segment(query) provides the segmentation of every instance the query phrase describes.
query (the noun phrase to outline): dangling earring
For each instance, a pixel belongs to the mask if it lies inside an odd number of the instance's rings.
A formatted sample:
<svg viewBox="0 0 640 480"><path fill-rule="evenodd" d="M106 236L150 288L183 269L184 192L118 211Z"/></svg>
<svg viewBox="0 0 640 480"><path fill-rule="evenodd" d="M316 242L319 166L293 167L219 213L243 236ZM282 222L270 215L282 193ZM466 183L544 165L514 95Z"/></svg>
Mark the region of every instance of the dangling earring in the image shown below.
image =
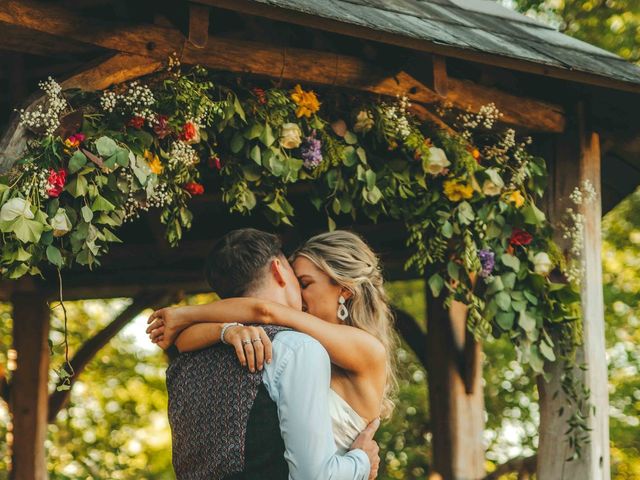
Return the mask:
<svg viewBox="0 0 640 480"><path fill-rule="evenodd" d="M345 300L344 296L340 295L339 300L339 305L337 314L338 318L342 321L346 320L348 318L349 314L348 310L345 305Z"/></svg>

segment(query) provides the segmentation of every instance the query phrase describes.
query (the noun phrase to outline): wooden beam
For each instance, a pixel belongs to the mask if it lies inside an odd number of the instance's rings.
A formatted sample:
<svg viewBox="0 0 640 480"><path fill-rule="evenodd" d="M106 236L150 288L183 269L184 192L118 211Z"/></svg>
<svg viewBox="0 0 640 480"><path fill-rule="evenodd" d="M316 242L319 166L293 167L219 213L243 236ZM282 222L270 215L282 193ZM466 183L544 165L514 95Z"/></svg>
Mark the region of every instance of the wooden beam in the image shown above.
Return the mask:
<svg viewBox="0 0 640 480"><path fill-rule="evenodd" d="M556 139L554 157L550 166L549 213L551 221L555 223L562 219L568 206L577 208L569 202L569 196L575 187L582 186L584 181L590 181L597 193L597 198L591 203L584 202L579 208L585 219L582 259L584 269L581 284L583 324L583 345L578 348L577 361L586 364L587 371L576 369L575 373L590 391L590 400L595 412L585 412L590 431L586 433L588 440L582 447L582 458L567 462L573 451L568 444L565 434L570 409L561 385L563 370L560 364L548 365L549 384L540 378L538 384L540 395L540 421L537 478L596 480L606 480L610 479L608 385L605 346L601 253L601 189L600 174L601 164L598 135L590 129L583 105L578 105L565 134ZM562 246L563 239L557 239Z"/></svg>
<svg viewBox="0 0 640 480"><path fill-rule="evenodd" d="M317 16L303 12L289 9L265 2L258 2L250 0L193 0L204 4L226 9L249 15L253 15L349 36L397 46L406 49L410 49L509 69L554 78L636 93L640 93L640 85L630 83L602 76L519 59L434 43L427 40L382 31L377 29Z"/></svg>
<svg viewBox="0 0 640 480"><path fill-rule="evenodd" d="M189 5L189 41L195 48L204 48L207 44L209 33L210 7L191 3Z"/></svg>
<svg viewBox="0 0 640 480"><path fill-rule="evenodd" d="M204 65L213 68L239 73L259 75L295 82L327 85L360 90L387 96L406 94L412 101L430 104L448 100L458 109L476 109L483 104L476 97L494 102L503 114L504 123L523 126L529 130L559 132L565 128L561 107L536 100L522 98L484 87L450 79L447 83L448 97L443 97L406 72L391 72L355 57L326 52L274 46L256 42L210 37L207 48L200 49L187 42L179 31L156 25L139 25L109 24L78 16L52 6L44 7L31 1L8 0L0 5L0 22L17 25L50 34L65 37L130 54L150 57L163 62L171 52L181 52L183 63ZM44 15L47 21L39 22ZM526 112L522 107L523 102L527 108Z"/></svg>
<svg viewBox="0 0 640 480"><path fill-rule="evenodd" d="M473 370L475 376L469 380L470 388L465 383L462 367L461 354L465 347L467 329L466 325L467 313L466 306L454 301L450 309L443 308L443 298L433 298L427 286L427 359L430 411L433 437L432 472L444 480L476 480L485 477L483 437L484 425L484 405L481 370L477 368ZM482 354L478 345L473 347L478 355Z"/></svg>
<svg viewBox="0 0 640 480"><path fill-rule="evenodd" d="M434 91L443 97L447 97L448 91L448 77L446 63L446 58L439 55L432 55L433 69L433 85Z"/></svg>
<svg viewBox="0 0 640 480"><path fill-rule="evenodd" d="M46 438L47 424L47 388L49 372L49 353L48 340L50 311L43 295L34 294L17 294L12 297L13 309L13 345L17 353L17 367L12 376L10 392L10 408L13 418L13 430L14 438L12 452L12 471L10 476L11 480L45 480L47 476L44 442Z"/></svg>

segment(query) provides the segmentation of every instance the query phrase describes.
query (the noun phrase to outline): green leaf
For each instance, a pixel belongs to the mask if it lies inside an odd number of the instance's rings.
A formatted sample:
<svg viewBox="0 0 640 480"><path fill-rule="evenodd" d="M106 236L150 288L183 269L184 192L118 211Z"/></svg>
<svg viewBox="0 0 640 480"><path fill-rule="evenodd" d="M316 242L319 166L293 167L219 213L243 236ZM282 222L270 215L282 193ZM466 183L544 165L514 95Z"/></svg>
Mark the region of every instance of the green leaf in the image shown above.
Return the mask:
<svg viewBox="0 0 640 480"><path fill-rule="evenodd" d="M382 193L380 189L376 186L375 185L372 189L366 188L368 189L363 190L363 195L365 196L365 200L371 204L375 204L379 202L379 201L382 197Z"/></svg>
<svg viewBox="0 0 640 480"><path fill-rule="evenodd" d="M495 299L496 303L501 310L505 311L509 311L511 308L511 299L510 295L506 292L505 291L501 291L496 294Z"/></svg>
<svg viewBox="0 0 640 480"><path fill-rule="evenodd" d="M93 219L93 212L91 208L86 205L82 207L81 211L84 221L88 223Z"/></svg>
<svg viewBox="0 0 640 480"><path fill-rule="evenodd" d="M117 207L110 202L101 195L97 195L91 207L94 212L102 211L107 212L114 210Z"/></svg>
<svg viewBox="0 0 640 480"><path fill-rule="evenodd" d="M504 285L502 279L498 276L494 276L488 285L486 292L487 296L503 290L504 289Z"/></svg>
<svg viewBox="0 0 640 480"><path fill-rule="evenodd" d="M544 222L546 218L544 213L540 210L534 205L534 204L530 203L521 209L523 214L525 223L533 225L540 225Z"/></svg>
<svg viewBox="0 0 640 480"><path fill-rule="evenodd" d="M452 238L453 232L453 226L449 221L445 221L443 225L442 224L441 232L444 237L448 239Z"/></svg>
<svg viewBox="0 0 640 480"><path fill-rule="evenodd" d="M539 350L542 355L547 359L552 362L556 361L556 357L552 347L544 340L542 340L539 345Z"/></svg>
<svg viewBox="0 0 640 480"><path fill-rule="evenodd" d="M18 216L13 222L11 229L19 240L24 243L37 243L39 240L44 230L44 225L38 221L25 218L24 216Z"/></svg>
<svg viewBox="0 0 640 480"><path fill-rule="evenodd" d="M144 186L146 185L147 179L151 173L150 167L146 161L143 157L139 156L130 155L131 167L136 177L141 185Z"/></svg>
<svg viewBox="0 0 640 480"><path fill-rule="evenodd" d="M447 272L449 276L453 279L457 281L459 280L459 277L460 265L455 262L451 261L449 261L447 265Z"/></svg>
<svg viewBox="0 0 640 480"><path fill-rule="evenodd" d="M506 253L501 256L501 260L504 265L511 268L512 269L516 272L518 272L520 268L520 260L516 257L512 255Z"/></svg>
<svg viewBox="0 0 640 480"><path fill-rule="evenodd" d="M473 209L469 203L464 201L459 204L458 211L458 219L462 225L468 225L474 220L475 216Z"/></svg>
<svg viewBox="0 0 640 480"><path fill-rule="evenodd" d="M510 290L514 288L516 279L516 274L512 272L503 273L500 277L505 288Z"/></svg>
<svg viewBox="0 0 640 480"><path fill-rule="evenodd" d="M73 197L77 198L85 195L88 191L88 182L83 175L78 175L66 185L65 190L67 190Z"/></svg>
<svg viewBox="0 0 640 480"><path fill-rule="evenodd" d="M234 102L233 104L234 110L243 121L246 121L246 116L243 108L238 98L234 94Z"/></svg>
<svg viewBox="0 0 640 480"><path fill-rule="evenodd" d="M356 151L358 157L363 164L367 164L367 159L366 152L362 147L358 147Z"/></svg>
<svg viewBox="0 0 640 480"><path fill-rule="evenodd" d="M437 298L440 294L444 285L444 279L437 272L429 278L428 283L432 293L433 297Z"/></svg>
<svg viewBox="0 0 640 480"><path fill-rule="evenodd" d="M530 333L536 328L536 322L535 318L530 315L526 310L522 310L519 314L518 324L525 332Z"/></svg>
<svg viewBox="0 0 640 480"><path fill-rule="evenodd" d="M334 220L329 216L328 217L328 230L330 231L334 231L336 228L336 224Z"/></svg>
<svg viewBox="0 0 640 480"><path fill-rule="evenodd" d="M265 146L270 147L275 141L275 137L273 133L272 129L269 123L266 123L264 129L259 138L260 140Z"/></svg>
<svg viewBox="0 0 640 480"><path fill-rule="evenodd" d="M250 127L250 128L245 131L244 136L246 139L251 140L255 139L260 137L265 127L262 124L258 123L253 123Z"/></svg>
<svg viewBox="0 0 640 480"><path fill-rule="evenodd" d="M48 260L54 265L58 267L62 267L63 263L63 258L59 249L53 245L49 245L46 250L46 255Z"/></svg>
<svg viewBox="0 0 640 480"><path fill-rule="evenodd" d="M358 156L354 147L352 146L347 146L343 151L343 161L344 165L350 167L356 165L358 161Z"/></svg>
<svg viewBox="0 0 640 480"><path fill-rule="evenodd" d="M254 145L251 150L250 153L250 157L256 164L261 165L261 157L262 159L261 151L260 147L258 145Z"/></svg>
<svg viewBox="0 0 640 480"><path fill-rule="evenodd" d="M508 312L501 312L497 313L496 317L496 321L503 330L508 331L512 329L514 322L515 318L515 314L512 310Z"/></svg>
<svg viewBox="0 0 640 480"><path fill-rule="evenodd" d="M124 148L118 148L118 149L115 155L116 163L123 167L127 167L129 163L129 150L128 150Z"/></svg>
<svg viewBox="0 0 640 480"><path fill-rule="evenodd" d="M235 133L232 138L230 144L230 149L232 153L237 154L241 151L244 145L245 141L241 134L239 132L235 132Z"/></svg>
<svg viewBox="0 0 640 480"><path fill-rule="evenodd" d="M352 145L357 144L358 140L357 136L352 132L348 130L344 136L344 139L347 144Z"/></svg>
<svg viewBox="0 0 640 480"><path fill-rule="evenodd" d="M376 181L376 175L374 171L372 170L367 170L365 174L366 181L367 185L367 188L370 190L374 188Z"/></svg>
<svg viewBox="0 0 640 480"><path fill-rule="evenodd" d="M79 150L76 150L70 160L68 167L69 173L74 173L78 171L87 163L87 159L86 155Z"/></svg>
<svg viewBox="0 0 640 480"><path fill-rule="evenodd" d="M115 154L118 147L114 140L106 136L103 136L95 141L96 148L99 154L104 157L109 157L114 154Z"/></svg>

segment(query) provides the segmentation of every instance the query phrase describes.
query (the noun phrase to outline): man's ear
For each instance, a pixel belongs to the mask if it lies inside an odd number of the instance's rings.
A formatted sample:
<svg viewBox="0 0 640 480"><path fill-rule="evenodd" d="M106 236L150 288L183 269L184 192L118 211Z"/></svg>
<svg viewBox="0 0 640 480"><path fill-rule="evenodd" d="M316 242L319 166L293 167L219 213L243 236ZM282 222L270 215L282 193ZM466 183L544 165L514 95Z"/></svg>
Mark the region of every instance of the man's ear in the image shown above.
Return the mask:
<svg viewBox="0 0 640 480"><path fill-rule="evenodd" d="M280 287L284 287L286 284L286 282L283 270L284 267L280 259L276 258L271 261L270 269L273 276L276 281Z"/></svg>

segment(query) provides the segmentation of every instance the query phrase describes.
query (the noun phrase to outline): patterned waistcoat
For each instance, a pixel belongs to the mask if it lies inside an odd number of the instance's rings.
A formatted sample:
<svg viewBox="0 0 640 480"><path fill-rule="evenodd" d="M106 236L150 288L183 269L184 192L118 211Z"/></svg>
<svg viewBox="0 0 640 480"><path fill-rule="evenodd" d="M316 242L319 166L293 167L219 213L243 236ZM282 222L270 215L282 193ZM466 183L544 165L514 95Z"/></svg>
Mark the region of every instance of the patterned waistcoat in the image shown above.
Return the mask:
<svg viewBox="0 0 640 480"><path fill-rule="evenodd" d="M246 480L261 479L288 480L288 468L284 458L284 445L280 432L276 406L269 396L262 382L262 372L251 373L239 363L233 348L220 344L200 351L183 353L173 360L166 372L167 387L169 399L168 412L172 432L173 466L178 480ZM266 333L272 339L283 328L270 326L264 326Z"/></svg>

